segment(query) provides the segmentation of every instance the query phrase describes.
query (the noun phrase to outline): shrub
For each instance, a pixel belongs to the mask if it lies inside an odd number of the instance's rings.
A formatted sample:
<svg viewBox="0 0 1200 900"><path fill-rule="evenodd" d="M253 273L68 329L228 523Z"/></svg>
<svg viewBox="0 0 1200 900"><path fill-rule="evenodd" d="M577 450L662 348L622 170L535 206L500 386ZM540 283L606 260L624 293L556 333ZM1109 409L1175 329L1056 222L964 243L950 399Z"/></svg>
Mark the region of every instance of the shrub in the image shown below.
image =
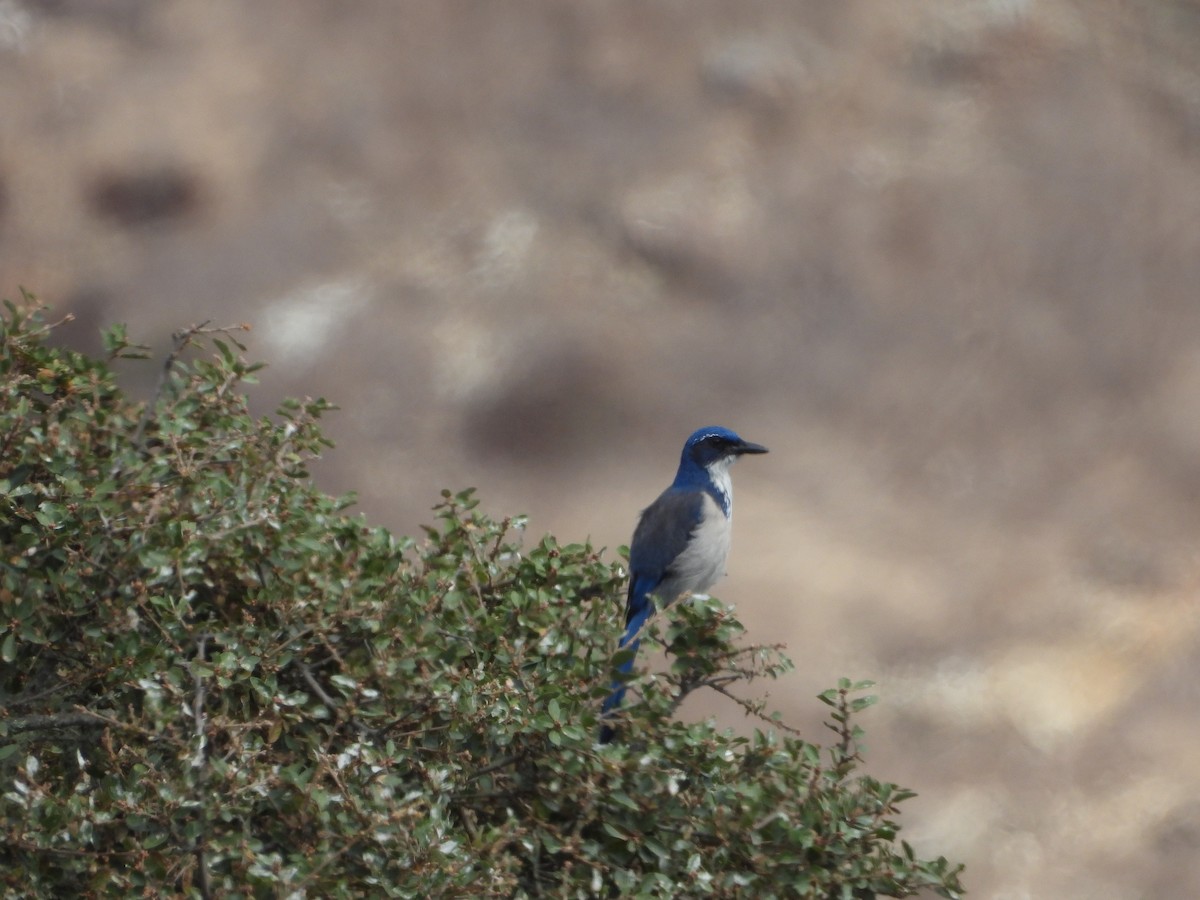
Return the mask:
<svg viewBox="0 0 1200 900"><path fill-rule="evenodd" d="M352 499L327 497L310 483L305 465L327 445L317 423L329 406L322 400L286 403L273 420L250 417L241 386L254 372L229 330L192 328L178 335L154 400L141 405L126 399L113 377L112 359L143 355L119 327L107 332L104 362L48 345L49 325L8 303L0 362L0 883L8 893L54 896L346 897L543 896L903 896L922 889L959 896L958 867L920 859L897 837L896 808L911 793L858 774L860 732L853 719L870 700L848 681L826 694L837 739L827 750L800 739L756 702L740 701L763 725L748 738L673 718L688 693L780 674L789 668L778 648L739 646L742 627L717 600L676 605L649 631L670 653L670 670L635 676L619 743L597 745L597 713L609 688L621 617L622 568L585 544L522 540L523 520L484 516L471 492L444 493L420 542L397 537L346 513ZM190 360L189 345L208 342L215 353Z"/></svg>

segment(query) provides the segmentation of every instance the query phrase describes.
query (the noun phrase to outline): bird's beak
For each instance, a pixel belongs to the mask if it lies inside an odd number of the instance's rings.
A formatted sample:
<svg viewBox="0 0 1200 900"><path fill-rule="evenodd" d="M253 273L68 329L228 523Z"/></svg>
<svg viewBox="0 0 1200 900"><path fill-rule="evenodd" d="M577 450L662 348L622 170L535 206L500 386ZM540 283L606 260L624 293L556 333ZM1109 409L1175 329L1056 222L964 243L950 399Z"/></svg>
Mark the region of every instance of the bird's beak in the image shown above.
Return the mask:
<svg viewBox="0 0 1200 900"><path fill-rule="evenodd" d="M739 446L735 448L735 452L740 455L745 454L763 454L768 452L768 449L764 446L754 443L743 441Z"/></svg>

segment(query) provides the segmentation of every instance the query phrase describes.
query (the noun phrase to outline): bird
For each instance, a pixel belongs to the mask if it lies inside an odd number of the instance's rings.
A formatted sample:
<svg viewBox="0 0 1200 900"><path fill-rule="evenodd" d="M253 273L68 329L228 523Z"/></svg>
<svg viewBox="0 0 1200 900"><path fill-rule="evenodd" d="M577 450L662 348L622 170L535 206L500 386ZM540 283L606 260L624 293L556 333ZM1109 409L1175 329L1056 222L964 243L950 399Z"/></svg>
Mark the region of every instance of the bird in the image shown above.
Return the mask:
<svg viewBox="0 0 1200 900"><path fill-rule="evenodd" d="M654 598L667 605L684 596L708 591L723 575L730 547L733 500L730 466L743 455L768 453L767 447L744 440L736 432L716 425L698 429L686 439L674 481L641 513L629 546L629 583L621 648L632 652L616 669L622 676L631 673L643 628L655 609ZM626 687L619 679L602 705L600 743L609 743L616 733L610 719L623 701Z"/></svg>

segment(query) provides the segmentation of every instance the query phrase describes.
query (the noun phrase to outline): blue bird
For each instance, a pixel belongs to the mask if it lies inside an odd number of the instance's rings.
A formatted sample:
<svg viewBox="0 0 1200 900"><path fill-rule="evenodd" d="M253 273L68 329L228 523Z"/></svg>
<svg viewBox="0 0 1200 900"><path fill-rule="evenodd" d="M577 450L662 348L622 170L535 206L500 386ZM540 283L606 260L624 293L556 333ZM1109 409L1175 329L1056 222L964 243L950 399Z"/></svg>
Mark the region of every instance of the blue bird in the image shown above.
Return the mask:
<svg viewBox="0 0 1200 900"><path fill-rule="evenodd" d="M724 573L731 540L732 488L729 467L743 454L765 454L768 448L746 441L729 429L714 426L698 429L686 440L674 482L641 514L630 544L630 578L626 609L626 627L619 646L633 652L617 669L626 675L632 671L641 629L655 610L653 596L666 605L686 595L708 591ZM607 718L623 701L626 687L618 681L602 706L602 718ZM601 728L600 743L608 743L614 735L614 727L606 723Z"/></svg>

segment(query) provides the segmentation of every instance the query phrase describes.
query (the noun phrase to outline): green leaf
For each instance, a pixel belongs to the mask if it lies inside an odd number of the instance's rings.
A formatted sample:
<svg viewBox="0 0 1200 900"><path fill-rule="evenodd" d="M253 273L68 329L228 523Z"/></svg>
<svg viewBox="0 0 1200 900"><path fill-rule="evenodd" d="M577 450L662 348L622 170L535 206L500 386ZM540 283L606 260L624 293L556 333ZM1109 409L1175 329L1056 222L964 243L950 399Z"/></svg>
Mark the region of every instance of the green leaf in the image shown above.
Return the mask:
<svg viewBox="0 0 1200 900"><path fill-rule="evenodd" d="M16 660L17 650L16 633L9 631L0 645L0 659L7 663L11 663Z"/></svg>

